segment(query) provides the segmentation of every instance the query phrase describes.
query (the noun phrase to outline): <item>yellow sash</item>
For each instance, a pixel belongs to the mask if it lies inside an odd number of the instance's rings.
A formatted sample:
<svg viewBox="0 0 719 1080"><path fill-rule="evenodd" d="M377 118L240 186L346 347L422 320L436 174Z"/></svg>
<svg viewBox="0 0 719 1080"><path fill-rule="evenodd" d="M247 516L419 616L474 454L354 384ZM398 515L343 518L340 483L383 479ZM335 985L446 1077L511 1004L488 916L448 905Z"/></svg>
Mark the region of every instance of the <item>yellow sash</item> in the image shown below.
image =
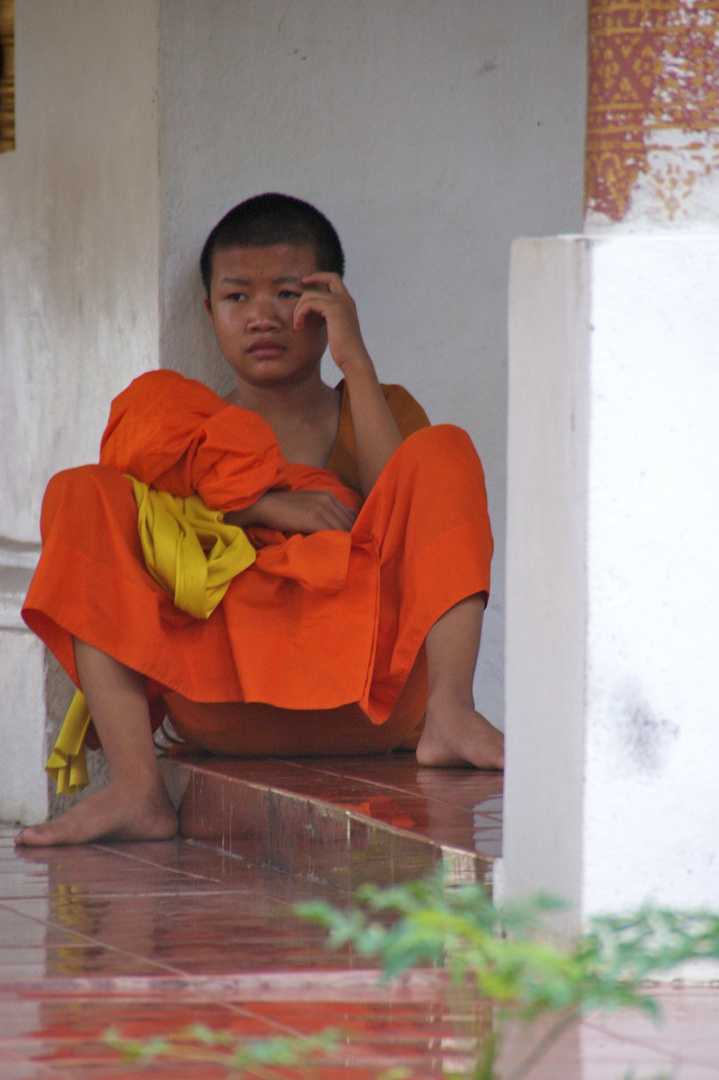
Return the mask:
<svg viewBox="0 0 719 1080"><path fill-rule="evenodd" d="M147 571L171 595L176 606L197 618L207 619L221 601L232 579L255 561L256 553L241 527L225 525L223 512L208 509L199 496L177 497L153 489L133 477L128 477L132 482L138 509L138 529ZM73 795L88 783L84 739L91 718L83 693L77 690L45 769L55 778L58 793Z"/></svg>
<svg viewBox="0 0 719 1080"><path fill-rule="evenodd" d="M221 601L232 579L255 561L256 553L242 529L236 526L226 525L222 511L208 509L199 496L177 497L151 488L135 478L128 477L132 482L138 509L138 530L147 569L154 579L172 596L176 606L199 619L207 619Z"/></svg>
<svg viewBox="0 0 719 1080"><path fill-rule="evenodd" d="M72 700L53 750L45 767L48 772L56 781L57 793L74 795L88 784L88 778L84 740L91 717L85 698L81 691L77 691Z"/></svg>

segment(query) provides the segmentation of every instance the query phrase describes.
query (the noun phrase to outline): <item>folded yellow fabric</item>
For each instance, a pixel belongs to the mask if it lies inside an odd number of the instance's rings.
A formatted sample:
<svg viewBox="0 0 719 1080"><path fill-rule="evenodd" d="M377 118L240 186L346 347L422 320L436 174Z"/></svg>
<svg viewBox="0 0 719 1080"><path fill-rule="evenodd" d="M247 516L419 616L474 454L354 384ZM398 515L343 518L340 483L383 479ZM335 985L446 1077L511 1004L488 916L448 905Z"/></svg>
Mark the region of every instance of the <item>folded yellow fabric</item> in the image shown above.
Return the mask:
<svg viewBox="0 0 719 1080"><path fill-rule="evenodd" d="M173 597L175 605L196 618L207 619L221 601L232 579L255 561L257 554L241 528L225 524L223 512L208 509L199 496L177 497L155 490L133 477L128 477L132 482L138 509L138 532L148 573ZM56 780L58 793L74 794L88 783L84 739L91 718L83 693L78 691L72 701L46 769Z"/></svg>
<svg viewBox="0 0 719 1080"><path fill-rule="evenodd" d="M208 509L199 496L179 497L155 490L133 477L128 477L132 482L138 509L138 530L147 569L154 579L172 595L176 606L197 618L207 619L221 601L232 579L255 561L257 554L241 528L225 524L223 512Z"/></svg>
<svg viewBox="0 0 719 1080"><path fill-rule="evenodd" d="M58 794L74 795L88 784L84 739L91 717L85 698L81 691L77 691L74 696L55 745L45 768L56 782Z"/></svg>

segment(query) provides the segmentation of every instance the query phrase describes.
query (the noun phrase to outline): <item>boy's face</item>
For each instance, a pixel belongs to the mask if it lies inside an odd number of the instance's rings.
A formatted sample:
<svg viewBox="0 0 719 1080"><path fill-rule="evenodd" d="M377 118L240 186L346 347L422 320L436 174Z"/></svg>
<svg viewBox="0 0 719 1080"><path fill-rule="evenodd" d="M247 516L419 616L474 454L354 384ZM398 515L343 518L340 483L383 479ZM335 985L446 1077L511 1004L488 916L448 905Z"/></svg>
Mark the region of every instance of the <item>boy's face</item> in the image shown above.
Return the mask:
<svg viewBox="0 0 719 1080"><path fill-rule="evenodd" d="M309 313L302 328L297 331L293 325L294 309L303 291L301 279L317 270L316 257L313 248L279 244L266 247L239 247L216 251L213 260L210 299L205 301L221 352L235 372L238 382L254 386L280 386L299 382L317 370L327 344L327 337L324 320L314 313Z"/></svg>

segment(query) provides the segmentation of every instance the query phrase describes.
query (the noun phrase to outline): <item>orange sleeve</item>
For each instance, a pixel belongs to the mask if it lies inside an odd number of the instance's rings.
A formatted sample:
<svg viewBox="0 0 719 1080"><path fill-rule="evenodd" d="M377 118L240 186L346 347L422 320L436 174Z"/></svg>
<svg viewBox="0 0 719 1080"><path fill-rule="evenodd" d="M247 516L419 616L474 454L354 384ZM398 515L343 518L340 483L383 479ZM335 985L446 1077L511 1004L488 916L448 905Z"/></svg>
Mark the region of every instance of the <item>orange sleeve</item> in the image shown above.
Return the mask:
<svg viewBox="0 0 719 1080"><path fill-rule="evenodd" d="M325 467L337 475L345 485L356 491L362 491L357 461L356 442L348 395L343 379L336 389L342 390L342 397L338 435L333 451ZM390 410L404 440L420 428L430 427L430 422L423 408L404 387L394 384L382 384L382 390Z"/></svg>
<svg viewBox="0 0 719 1080"><path fill-rule="evenodd" d="M198 493L209 508L226 510L242 509L252 504L271 487L286 489L289 485L278 441L269 425L254 412L230 405L203 384L166 369L140 375L112 403L108 424L102 439L100 463L129 474L158 489L182 496Z"/></svg>
<svg viewBox="0 0 719 1080"><path fill-rule="evenodd" d="M418 430L431 426L429 419L424 409L404 387L394 384L386 384L382 387L388 406L404 440Z"/></svg>

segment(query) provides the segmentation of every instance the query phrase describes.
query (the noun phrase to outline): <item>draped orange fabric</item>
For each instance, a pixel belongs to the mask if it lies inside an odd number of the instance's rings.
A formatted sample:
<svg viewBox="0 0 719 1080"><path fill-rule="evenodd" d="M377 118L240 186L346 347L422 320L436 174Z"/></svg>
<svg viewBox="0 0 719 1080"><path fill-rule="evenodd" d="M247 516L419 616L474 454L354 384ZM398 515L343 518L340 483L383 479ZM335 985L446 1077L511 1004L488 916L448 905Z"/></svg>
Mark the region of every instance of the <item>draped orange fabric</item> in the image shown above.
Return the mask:
<svg viewBox="0 0 719 1080"><path fill-rule="evenodd" d="M77 683L71 638L76 636L147 676L150 697L161 695L180 732L211 751L228 753L359 752L395 746L421 721L426 693L422 653L425 635L442 613L465 597L488 589L492 544L481 465L467 434L452 426L425 427L425 414L402 387L384 388L405 440L389 462L364 504L358 491L349 407L344 393L338 442L324 470L286 463L270 426L255 413L229 405L203 385L166 370L140 376L113 401L99 465L67 470L50 480L42 512L43 552L22 613ZM360 512L352 530L288 535L265 529L248 529L258 560L233 580L221 604L207 620L196 620L179 610L145 569L137 532L137 512L131 485L123 472L178 496L197 492L209 507L227 511L247 507L269 488L330 491ZM249 742L237 734L242 725L251 728ZM382 736L371 729L384 724Z"/></svg>

